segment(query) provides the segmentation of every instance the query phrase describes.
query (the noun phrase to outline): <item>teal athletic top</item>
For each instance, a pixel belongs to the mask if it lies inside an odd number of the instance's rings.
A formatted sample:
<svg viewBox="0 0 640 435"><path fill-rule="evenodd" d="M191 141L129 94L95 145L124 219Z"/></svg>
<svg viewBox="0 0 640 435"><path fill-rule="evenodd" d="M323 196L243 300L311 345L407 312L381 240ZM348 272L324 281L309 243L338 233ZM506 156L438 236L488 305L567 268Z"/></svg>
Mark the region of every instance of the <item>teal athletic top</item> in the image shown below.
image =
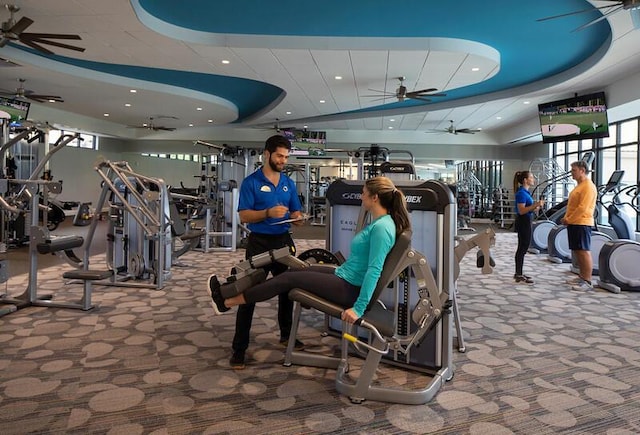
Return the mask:
<svg viewBox="0 0 640 435"><path fill-rule="evenodd" d="M336 269L335 275L360 288L360 292L353 308L358 317L362 317L370 301L379 278L386 258L396 241L396 226L391 216L387 214L379 217L358 233L351 242L351 253L347 261Z"/></svg>

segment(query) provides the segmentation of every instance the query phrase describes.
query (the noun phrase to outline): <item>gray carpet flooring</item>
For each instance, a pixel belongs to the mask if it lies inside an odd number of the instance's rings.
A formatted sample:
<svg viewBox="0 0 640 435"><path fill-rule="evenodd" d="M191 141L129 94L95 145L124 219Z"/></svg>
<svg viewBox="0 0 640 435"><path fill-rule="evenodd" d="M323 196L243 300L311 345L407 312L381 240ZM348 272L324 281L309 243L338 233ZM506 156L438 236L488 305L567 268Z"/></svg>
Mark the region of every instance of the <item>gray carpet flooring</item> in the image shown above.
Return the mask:
<svg viewBox="0 0 640 435"><path fill-rule="evenodd" d="M612 294L599 289L589 293L575 293L564 281L573 276L566 265L551 264L541 256L526 255L524 272L535 277L535 285L513 283L514 233L499 233L493 253L497 264L493 274L484 276L476 266L473 252L463 258L458 297L467 352L454 351L455 375L428 404L416 406L367 401L357 406L334 390L334 370L282 365L283 349L279 344L275 300L257 304L246 370L231 371L228 361L235 320L234 311L218 317L213 314L205 284L211 272L224 276L245 253L188 253L182 259L189 267L172 267L173 277L162 290L95 287L93 296L99 307L92 311L31 307L0 317L0 434L50 433L159 434L233 433L244 434L356 433L547 434L640 434L640 293ZM63 282L61 274L71 267L57 264L39 270L40 293L53 293L55 300L78 300L82 286ZM309 348L332 352L338 341L322 334L323 316L305 310L301 336ZM386 365L379 368L378 379L401 385L420 385L427 381L426 375ZM26 287L26 274L13 275L2 292L19 293ZM298 252L323 245L323 241L298 239Z"/></svg>

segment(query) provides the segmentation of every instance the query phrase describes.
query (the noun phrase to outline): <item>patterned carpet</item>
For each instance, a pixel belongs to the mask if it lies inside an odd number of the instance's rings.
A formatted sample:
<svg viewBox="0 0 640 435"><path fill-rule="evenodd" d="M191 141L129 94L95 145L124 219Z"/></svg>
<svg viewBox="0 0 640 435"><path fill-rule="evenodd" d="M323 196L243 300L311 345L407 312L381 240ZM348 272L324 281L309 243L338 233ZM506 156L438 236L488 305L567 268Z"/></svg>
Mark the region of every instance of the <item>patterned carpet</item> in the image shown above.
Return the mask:
<svg viewBox="0 0 640 435"><path fill-rule="evenodd" d="M0 318L0 434L50 433L161 434L221 433L256 434L360 433L545 434L559 433L623 435L640 433L640 331L640 293L613 294L600 290L590 293L574 293L564 281L571 276L566 265L551 264L542 257L526 256L524 272L536 278L536 285L512 283L515 233L498 233L494 255L497 265L493 275L482 275L476 267L473 251L463 261L458 296L467 350L464 354L454 349L455 375L428 405L398 405L369 401L357 406L334 391L334 371L296 366L282 367L283 349L278 343L275 302L260 303L256 311L247 368L241 371L229 370L228 361L235 317L233 312L214 317L204 284L212 271L224 276L244 253L190 253L181 258L190 268L172 268L173 276L163 290L95 287L93 297L101 306L93 311L29 307ZM39 273L41 293L53 292L56 300L79 300L82 287L61 282L63 266L47 268ZM304 312L302 338L312 350L335 352L336 339L321 336L322 315ZM386 366L380 368L377 381L408 385L425 383L424 375ZM15 296L26 284L26 275L11 278L6 289ZM322 245L322 241L298 241L298 252Z"/></svg>

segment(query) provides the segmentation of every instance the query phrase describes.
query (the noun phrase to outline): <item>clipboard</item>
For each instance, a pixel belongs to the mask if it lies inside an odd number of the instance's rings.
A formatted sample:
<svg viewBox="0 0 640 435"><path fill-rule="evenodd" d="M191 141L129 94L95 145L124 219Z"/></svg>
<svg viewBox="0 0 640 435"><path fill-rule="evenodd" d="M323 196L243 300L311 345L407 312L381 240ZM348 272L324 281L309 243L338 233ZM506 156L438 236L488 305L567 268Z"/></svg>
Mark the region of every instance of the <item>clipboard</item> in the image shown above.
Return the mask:
<svg viewBox="0 0 640 435"><path fill-rule="evenodd" d="M300 221L308 220L311 217L307 215L303 215L297 218L286 219L281 221L270 223L270 225L277 225L295 222Z"/></svg>

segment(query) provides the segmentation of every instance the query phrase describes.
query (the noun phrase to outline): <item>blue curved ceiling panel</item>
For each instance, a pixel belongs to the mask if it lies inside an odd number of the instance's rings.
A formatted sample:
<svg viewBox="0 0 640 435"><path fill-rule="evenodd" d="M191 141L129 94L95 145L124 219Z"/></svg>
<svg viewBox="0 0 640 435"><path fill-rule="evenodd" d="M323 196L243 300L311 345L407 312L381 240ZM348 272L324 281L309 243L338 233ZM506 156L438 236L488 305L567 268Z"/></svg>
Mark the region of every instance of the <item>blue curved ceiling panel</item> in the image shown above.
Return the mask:
<svg viewBox="0 0 640 435"><path fill-rule="evenodd" d="M597 10L565 17L561 20L539 22L535 19L592 8L592 4L583 0L547 0L532 2L458 0L454 2L420 0L391 3L386 0L370 0L365 3L330 0L321 3L307 0L286 0L276 3L252 0L217 1L191 0L187 7L172 0L132 0L132 4L143 24L170 37L194 42L211 43L233 47L308 48L321 46L334 49L388 49L390 38L396 49L416 49L416 45L427 44L430 37L474 41L494 49L500 55L500 72L484 82L448 91L446 97L437 100L439 105L480 95L491 95L527 86L532 90L539 81L538 89L562 81L569 70L574 76L590 67L605 54L611 42L611 30L607 21L603 20L578 32L566 32L600 16ZM435 104L412 100L345 112L351 118L354 114L429 106ZM340 114L331 114L336 120ZM553 37L562 33L562 38Z"/></svg>

